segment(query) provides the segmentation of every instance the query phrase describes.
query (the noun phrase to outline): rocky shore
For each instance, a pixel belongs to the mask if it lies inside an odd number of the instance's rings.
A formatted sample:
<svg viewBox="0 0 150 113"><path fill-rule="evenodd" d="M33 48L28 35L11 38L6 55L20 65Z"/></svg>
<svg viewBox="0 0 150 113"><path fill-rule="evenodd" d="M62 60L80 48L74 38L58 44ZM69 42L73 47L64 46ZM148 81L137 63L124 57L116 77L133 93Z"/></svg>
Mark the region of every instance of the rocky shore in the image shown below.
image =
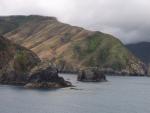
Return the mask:
<svg viewBox="0 0 150 113"><path fill-rule="evenodd" d="M67 81L64 80L64 78L59 76L58 73L57 69L48 65L43 65L39 64L39 65L34 67L30 72L20 76L19 75L11 74L9 73L6 77L6 75L1 76L0 79L0 84L17 85L21 85L25 87L26 88L34 89L35 88L48 88L46 89L53 88L62 88L72 86L71 82Z"/></svg>

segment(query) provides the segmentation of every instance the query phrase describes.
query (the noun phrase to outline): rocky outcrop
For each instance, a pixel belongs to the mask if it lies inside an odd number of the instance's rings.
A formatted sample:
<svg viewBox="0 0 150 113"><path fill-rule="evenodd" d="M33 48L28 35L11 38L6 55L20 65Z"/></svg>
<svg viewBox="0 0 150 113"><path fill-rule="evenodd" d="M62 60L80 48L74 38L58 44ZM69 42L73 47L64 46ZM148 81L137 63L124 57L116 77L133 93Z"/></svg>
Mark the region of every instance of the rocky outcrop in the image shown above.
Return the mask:
<svg viewBox="0 0 150 113"><path fill-rule="evenodd" d="M58 74L58 70L54 67L52 67L47 63L42 63L40 64L31 70L31 71L29 75L29 83L24 86L27 88L60 88L72 86L70 82L64 80L62 76L61 78Z"/></svg>
<svg viewBox="0 0 150 113"><path fill-rule="evenodd" d="M31 51L26 49L26 48L20 46L12 43L8 40L2 36L0 36L0 83L3 84L22 84L22 85L26 83L27 82L27 78L26 76L32 67L33 68L39 61L40 63L40 60L36 54Z"/></svg>
<svg viewBox="0 0 150 113"><path fill-rule="evenodd" d="M106 78L107 77L103 74L105 73L103 73L97 69L85 69L80 71L79 71L77 79L78 81L89 82L102 82L107 81Z"/></svg>
<svg viewBox="0 0 150 113"><path fill-rule="evenodd" d="M2 36L0 36L0 84L4 84L21 85L25 85L25 87L30 88L59 88L71 86L71 83L66 81L61 77L58 76L58 72L56 69L56 68L50 66L42 63L37 55L31 51L25 48L12 43L8 40Z"/></svg>

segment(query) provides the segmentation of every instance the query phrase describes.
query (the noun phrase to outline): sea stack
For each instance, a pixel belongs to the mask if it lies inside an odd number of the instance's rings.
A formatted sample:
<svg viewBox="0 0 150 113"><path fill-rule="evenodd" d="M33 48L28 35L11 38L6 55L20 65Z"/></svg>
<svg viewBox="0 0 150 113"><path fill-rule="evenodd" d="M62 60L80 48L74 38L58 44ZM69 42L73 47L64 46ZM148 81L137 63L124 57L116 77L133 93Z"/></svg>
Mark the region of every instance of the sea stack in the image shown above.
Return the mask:
<svg viewBox="0 0 150 113"><path fill-rule="evenodd" d="M77 79L78 81L89 82L102 82L107 81L106 78L106 77L103 72L102 72L98 69L93 69L87 68L89 69L86 69L79 71Z"/></svg>

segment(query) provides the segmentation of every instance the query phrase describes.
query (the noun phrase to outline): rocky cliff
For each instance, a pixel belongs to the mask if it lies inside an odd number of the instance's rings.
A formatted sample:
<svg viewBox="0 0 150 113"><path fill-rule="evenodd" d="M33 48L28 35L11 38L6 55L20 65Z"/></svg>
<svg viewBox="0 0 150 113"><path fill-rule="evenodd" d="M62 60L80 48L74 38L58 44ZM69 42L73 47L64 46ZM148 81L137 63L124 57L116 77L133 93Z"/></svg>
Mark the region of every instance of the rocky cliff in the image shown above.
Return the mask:
<svg viewBox="0 0 150 113"><path fill-rule="evenodd" d="M2 36L0 36L0 84L4 84L21 85L25 85L25 87L30 88L59 88L64 87L71 86L71 83L66 81L61 77L58 76L58 71L54 68L48 65L41 65L41 62L39 58L36 54L29 50L25 48L11 42L7 39Z"/></svg>
<svg viewBox="0 0 150 113"><path fill-rule="evenodd" d="M0 83L7 84L24 84L26 81L26 75L30 70L32 68L37 64L40 60L37 55L23 47L20 46L12 43L8 40L2 36L0 36Z"/></svg>
<svg viewBox="0 0 150 113"><path fill-rule="evenodd" d="M104 71L108 73L116 73L120 74L124 73L124 75L128 74L133 75L145 75L145 64L141 61L130 52L118 39L111 35L100 32L89 31L79 27L73 26L59 22L56 18L52 17L48 17L36 16L30 15L32 16L20 16L0 17L0 23L5 23L0 27L0 31L9 39L16 43L17 43L35 52L41 59L45 60L49 60L57 65L60 71L70 72L75 71L82 68L89 67L99 67ZM7 29L10 24L11 28Z"/></svg>

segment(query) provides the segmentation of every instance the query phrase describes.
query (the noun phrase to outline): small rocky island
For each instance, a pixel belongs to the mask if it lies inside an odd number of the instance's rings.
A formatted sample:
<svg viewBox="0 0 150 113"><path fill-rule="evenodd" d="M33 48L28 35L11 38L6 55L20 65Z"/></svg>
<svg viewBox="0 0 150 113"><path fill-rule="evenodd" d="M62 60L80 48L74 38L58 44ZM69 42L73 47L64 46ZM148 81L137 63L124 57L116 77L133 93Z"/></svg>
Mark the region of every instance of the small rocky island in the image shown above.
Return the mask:
<svg viewBox="0 0 150 113"><path fill-rule="evenodd" d="M72 85L69 81L65 81L62 76L61 78L58 74L58 72L57 68L51 66L50 67L48 63L42 63L36 66L36 67L32 69L28 77L28 82L30 82L26 84L25 87L28 88L62 88L72 86Z"/></svg>
<svg viewBox="0 0 150 113"><path fill-rule="evenodd" d="M88 68L89 69L86 69L79 71L77 79L78 81L89 82L103 82L108 81L106 79L106 75L105 77L104 72L103 74L100 70L96 69L92 69Z"/></svg>

